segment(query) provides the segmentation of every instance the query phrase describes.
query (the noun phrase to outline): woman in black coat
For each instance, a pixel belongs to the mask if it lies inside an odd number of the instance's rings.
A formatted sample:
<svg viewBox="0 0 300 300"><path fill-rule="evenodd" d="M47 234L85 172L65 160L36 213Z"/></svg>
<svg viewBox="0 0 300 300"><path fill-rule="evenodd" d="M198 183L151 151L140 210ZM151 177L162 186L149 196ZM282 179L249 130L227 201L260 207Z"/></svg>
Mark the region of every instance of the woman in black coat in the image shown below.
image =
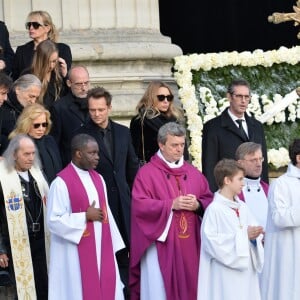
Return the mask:
<svg viewBox="0 0 300 300"><path fill-rule="evenodd" d="M41 88L41 92L39 96L38 102L43 105L49 110L53 103L61 97L66 95L68 91L68 88L66 84L67 74L67 67L65 61L61 58L58 57L58 50L55 43L49 40L45 40L40 43L37 47L33 60L31 67L28 72L34 75L40 79L42 85Z"/></svg>
<svg viewBox="0 0 300 300"><path fill-rule="evenodd" d="M63 43L58 43L58 33L52 21L51 16L47 12L43 11L33 11L29 13L27 18L26 27L29 33L29 37L33 40L25 44L17 47L13 65L12 76L15 81L18 78L22 72L30 67L32 63L34 54L37 47L39 43L43 41L48 39L55 43L58 50L59 57L63 59L67 65L67 69L70 69L72 62L72 56L71 51L69 46Z"/></svg>
<svg viewBox="0 0 300 300"><path fill-rule="evenodd" d="M36 103L26 106L23 111L17 120L16 127L9 136L10 139L19 134L27 134L33 139L38 150L39 156L41 161L42 169L49 184L55 179L56 175L62 168L62 164L60 155L58 147L53 137L48 134L50 130L51 126L51 122L50 115L49 111L45 109L42 105Z"/></svg>
<svg viewBox="0 0 300 300"><path fill-rule="evenodd" d="M174 96L169 86L163 82L157 81L153 81L148 86L142 98L139 102L136 109L137 109L138 114L132 118L130 125L130 130L135 151L141 163L148 162L153 155L158 151L157 134L160 127L169 122L177 122L181 123L184 121L183 114L180 108L174 105ZM188 158L187 147L186 146L184 156L187 161Z"/></svg>
<svg viewBox="0 0 300 300"><path fill-rule="evenodd" d="M14 56L14 52L11 46L9 38L9 33L6 26L4 22L0 21L0 68L1 72L2 70L8 75L10 75L12 68Z"/></svg>

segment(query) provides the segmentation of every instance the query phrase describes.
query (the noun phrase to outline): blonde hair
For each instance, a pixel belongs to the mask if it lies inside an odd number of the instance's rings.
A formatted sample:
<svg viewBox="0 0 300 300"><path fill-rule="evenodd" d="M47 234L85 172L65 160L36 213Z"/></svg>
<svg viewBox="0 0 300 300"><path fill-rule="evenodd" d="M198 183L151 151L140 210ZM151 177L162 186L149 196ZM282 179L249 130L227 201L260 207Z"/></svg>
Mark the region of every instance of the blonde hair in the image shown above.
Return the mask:
<svg viewBox="0 0 300 300"><path fill-rule="evenodd" d="M49 71L48 72L48 68L50 61L50 56L55 52L59 53L55 43L49 40L45 40L38 45L34 54L33 61L31 67L32 74L33 74L39 78L42 84L41 92L39 98L39 103L43 104L43 99L48 87L47 75ZM55 97L54 101L58 99L60 92L62 88L62 78L59 72L58 62L53 71L55 76L55 80L54 84L55 90Z"/></svg>
<svg viewBox="0 0 300 300"><path fill-rule="evenodd" d="M46 116L46 122L48 123L48 127L46 128L45 135L47 135L50 131L52 123L50 117L50 113L43 105L36 103L29 105L25 107L20 115L17 120L15 129L10 133L8 138L11 139L20 134L28 134L33 123L35 119L39 117L43 112Z"/></svg>
<svg viewBox="0 0 300 300"><path fill-rule="evenodd" d="M58 41L58 32L55 26L49 13L45 11L33 11L29 13L27 17L27 21L30 21L31 18L35 16L39 17L42 19L43 25L51 27L48 33L48 37L51 41L56 42Z"/></svg>
<svg viewBox="0 0 300 300"><path fill-rule="evenodd" d="M174 96L172 92L170 87L165 83L161 81L152 81L148 86L143 96L139 102L138 103L136 109L138 113L141 118L145 115L145 117L150 119L155 117L159 115L160 113L156 106L158 89L161 87L166 87L169 91L170 95ZM183 114L182 110L174 105L174 101L171 101L168 109L166 113L168 117L174 116L178 121L183 121Z"/></svg>

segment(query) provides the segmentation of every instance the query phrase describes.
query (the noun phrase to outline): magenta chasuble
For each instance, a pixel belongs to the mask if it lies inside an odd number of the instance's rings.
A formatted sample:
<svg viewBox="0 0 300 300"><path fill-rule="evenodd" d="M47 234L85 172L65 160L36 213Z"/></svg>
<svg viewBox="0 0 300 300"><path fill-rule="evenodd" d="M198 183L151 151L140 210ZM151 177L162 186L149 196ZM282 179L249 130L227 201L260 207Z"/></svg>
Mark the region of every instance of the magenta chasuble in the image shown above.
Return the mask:
<svg viewBox="0 0 300 300"><path fill-rule="evenodd" d="M150 162L140 169L136 177L132 194L132 213L130 265L130 276L131 300L136 300L140 299L140 262L146 250L154 243L157 249L159 265L162 275L167 300L180 300L184 299L193 300L197 298L198 273L200 254L200 229L201 221L199 216L193 212L181 210L173 212L171 224L166 241L162 242L156 241L165 229L171 210L173 199L181 195L190 194L194 194L205 209L212 200L212 194L209 189L207 181L203 175L195 168L186 162L181 167L172 169L155 154Z"/></svg>

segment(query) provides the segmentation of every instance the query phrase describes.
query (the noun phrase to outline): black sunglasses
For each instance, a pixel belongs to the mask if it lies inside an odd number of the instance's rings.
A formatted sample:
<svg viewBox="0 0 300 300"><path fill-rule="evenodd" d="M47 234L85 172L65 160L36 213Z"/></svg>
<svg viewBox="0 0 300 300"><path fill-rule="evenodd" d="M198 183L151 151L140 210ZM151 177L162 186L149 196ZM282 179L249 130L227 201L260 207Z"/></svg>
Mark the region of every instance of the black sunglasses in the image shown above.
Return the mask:
<svg viewBox="0 0 300 300"><path fill-rule="evenodd" d="M29 30L31 26L35 29L37 29L41 26L43 26L43 25L37 22L27 22L25 25L26 29Z"/></svg>
<svg viewBox="0 0 300 300"><path fill-rule="evenodd" d="M161 102L165 100L166 98L168 102L171 102L173 100L174 96L172 95L157 95L157 99Z"/></svg>
<svg viewBox="0 0 300 300"><path fill-rule="evenodd" d="M42 122L44 123L34 123L33 125L34 129L38 129L41 125L43 128L47 128L48 127L48 123L46 122Z"/></svg>

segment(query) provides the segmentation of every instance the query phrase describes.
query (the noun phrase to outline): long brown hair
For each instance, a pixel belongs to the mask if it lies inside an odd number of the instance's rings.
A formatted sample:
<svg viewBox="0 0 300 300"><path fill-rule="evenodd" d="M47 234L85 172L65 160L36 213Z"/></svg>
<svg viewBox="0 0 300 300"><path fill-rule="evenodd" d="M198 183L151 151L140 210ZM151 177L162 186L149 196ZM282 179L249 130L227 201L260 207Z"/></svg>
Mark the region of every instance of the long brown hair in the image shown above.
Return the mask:
<svg viewBox="0 0 300 300"><path fill-rule="evenodd" d="M31 66L31 70L32 74L33 74L39 78L42 84L41 93L39 97L39 103L43 104L43 99L48 87L48 83L47 76L49 71L50 57L55 52L59 53L55 43L49 40L45 40L40 43L37 47L36 51L34 54L33 61ZM62 88L62 78L59 72L59 67L58 62L52 72L54 72L55 80L54 84L55 88L55 101L59 96L60 92Z"/></svg>

